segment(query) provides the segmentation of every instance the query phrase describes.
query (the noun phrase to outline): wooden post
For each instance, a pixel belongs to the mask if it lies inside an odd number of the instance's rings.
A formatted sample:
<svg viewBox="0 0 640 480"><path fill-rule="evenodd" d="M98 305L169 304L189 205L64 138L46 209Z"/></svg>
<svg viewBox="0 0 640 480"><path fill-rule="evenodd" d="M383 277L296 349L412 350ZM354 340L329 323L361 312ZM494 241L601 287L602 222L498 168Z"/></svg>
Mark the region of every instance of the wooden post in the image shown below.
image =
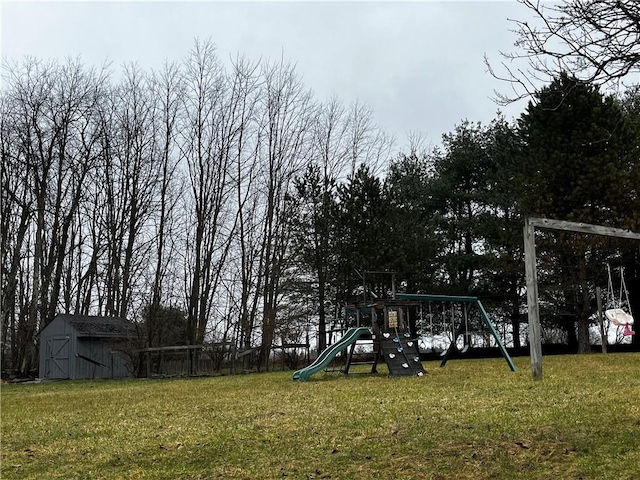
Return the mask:
<svg viewBox="0 0 640 480"><path fill-rule="evenodd" d="M604 321L602 311L603 313L602 306L602 296L601 289L598 285L596 288L596 295L598 315L601 337L601 341L602 353L605 354L607 353L608 341L607 335L604 329Z"/></svg>
<svg viewBox="0 0 640 480"><path fill-rule="evenodd" d="M391 273L392 279L392 299L396 299L396 277L395 273Z"/></svg>
<svg viewBox="0 0 640 480"><path fill-rule="evenodd" d="M231 366L231 374L234 375L237 373L237 349L236 340L234 339L231 350L232 359Z"/></svg>
<svg viewBox="0 0 640 480"><path fill-rule="evenodd" d="M527 218L525 222L524 231L524 244L525 270L527 297L529 332L529 341L531 364L532 376L534 380L542 380L542 357L541 334L538 301L538 294L535 247L535 227Z"/></svg>

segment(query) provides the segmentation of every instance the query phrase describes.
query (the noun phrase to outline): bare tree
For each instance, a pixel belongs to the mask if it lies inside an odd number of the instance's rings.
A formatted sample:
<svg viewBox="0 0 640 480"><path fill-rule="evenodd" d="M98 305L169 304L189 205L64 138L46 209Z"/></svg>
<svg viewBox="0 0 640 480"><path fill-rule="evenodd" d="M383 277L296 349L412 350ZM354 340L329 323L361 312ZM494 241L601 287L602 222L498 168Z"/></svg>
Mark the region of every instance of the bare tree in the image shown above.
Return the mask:
<svg viewBox="0 0 640 480"><path fill-rule="evenodd" d="M632 0L565 0L559 3L545 3L539 0L517 0L533 14L533 20L513 20L517 37L515 45L520 51L502 53L503 58L502 67L505 73L497 73L485 58L485 62L494 76L510 83L512 87L512 94L495 93L499 103L504 104L529 96L536 91L536 83L547 83L553 78L557 78L561 72L569 72L580 80L600 84L617 84L630 74L640 72L640 3ZM524 60L525 66L520 66L519 60Z"/></svg>
<svg viewBox="0 0 640 480"><path fill-rule="evenodd" d="M31 369L35 358L34 337L37 328L45 325L58 308L64 269L70 266L69 251L71 247L73 231L72 226L82 199L84 179L96 163L93 155L95 139L90 127L90 119L107 77L106 71L86 70L78 61L70 60L63 64L43 63L33 59L26 59L23 63L9 65L5 71L9 86L6 95L10 111L6 113L14 124L17 134L9 138L15 142L6 146L5 152L8 165L19 180L11 186L16 215L20 218L13 253L20 252L23 271L28 271L31 276L29 288L22 290L30 295L28 314L23 315L15 333L17 339L19 368L24 373ZM23 236L24 214L28 217L29 225ZM9 288L10 298L16 290ZM7 237L13 234L8 226Z"/></svg>
<svg viewBox="0 0 640 480"><path fill-rule="evenodd" d="M188 336L191 343L203 342L212 315L217 293L225 270L225 263L231 248L237 221L237 215L232 206L232 196L235 191L233 179L230 174L239 144L243 141L245 119L243 104L243 92L238 90L235 76L226 74L216 54L214 44L197 41L185 66L186 91L184 104L183 151L187 163L190 186L190 195L188 199L189 221L193 226L187 238L188 268L186 284L187 288Z"/></svg>
<svg viewBox="0 0 640 480"><path fill-rule="evenodd" d="M147 229L153 217L153 200L161 164L154 159L153 104L147 82L148 78L136 65L125 67L123 81L112 91L110 107L103 118L103 141L104 163L102 167L104 191L104 211L105 247L104 314L126 318L133 304L138 305L141 301L135 297L137 282L142 280L150 259L151 243Z"/></svg>
<svg viewBox="0 0 640 480"><path fill-rule="evenodd" d="M226 159L227 170L224 187L229 189L226 210L226 223L220 237L225 247L217 264L216 288L212 292L210 301L213 305L207 326L207 338L217 341L226 342L232 339L250 349L256 312L256 293L260 280L258 274L258 251L260 227L263 220L254 207L259 198L256 181L258 166L258 151L260 131L256 113L260 89L259 62L253 62L237 55L224 74L224 96L222 110L218 115L219 124L226 138L223 143L225 150L221 153Z"/></svg>
<svg viewBox="0 0 640 480"><path fill-rule="evenodd" d="M309 160L320 164L326 184L353 171L358 163L379 165L390 145L371 121L371 110L357 103L347 110L335 100L319 111L292 65L284 61L269 63L236 58L226 70L211 43L198 41L183 65L167 65L149 76L134 65L125 66L121 81L112 85L108 70L85 69L78 61L44 63L30 58L19 64L5 64L3 75L7 85L0 97L1 204L0 310L3 361L7 352L13 365L25 372L35 366L35 332L59 311L135 318L142 307L174 307L186 310L189 343L201 343L207 338L227 340L234 330L243 349L262 344L261 361L266 368L279 321L287 331L280 309L296 300L287 296L293 287L292 234L294 181ZM323 191L327 200L333 193L328 187Z"/></svg>
<svg viewBox="0 0 640 480"><path fill-rule="evenodd" d="M16 332L15 367L25 374L30 368L33 361L33 340L42 311L48 307L41 301L46 298L42 284L42 268L44 263L46 216L46 211L50 173L55 163L54 150L56 131L51 116L46 114L47 106L49 102L49 91L53 89L54 64L44 65L33 60L27 60L22 68L18 67L10 73L17 107L20 111L19 124L21 131L20 147L26 175L24 179L26 188L31 190L31 200L36 203L33 212L35 216L35 240L31 257L31 273L32 277L27 315L23 315Z"/></svg>
<svg viewBox="0 0 640 480"><path fill-rule="evenodd" d="M289 222L291 218L293 180L309 157L308 141L313 110L310 92L305 89L293 66L282 61L274 64L266 64L263 69L264 84L261 99L263 103L262 136L260 149L261 167L261 182L264 201L263 208L264 216L260 252L260 275L262 279L261 293L262 299L262 326L261 365L267 368L275 333L277 310L281 292L281 281L287 266L291 234Z"/></svg>
<svg viewBox="0 0 640 480"><path fill-rule="evenodd" d="M370 107L356 101L350 108L348 120L347 132L348 138L348 154L350 158L351 168L350 175L353 176L361 164L367 165L367 166L373 174L378 174L387 164L394 139L376 125L373 121L373 113Z"/></svg>
<svg viewBox="0 0 640 480"><path fill-rule="evenodd" d="M19 133L20 111L17 99L4 95L0 99L0 178L1 182L0 213L0 284L1 290L0 317L2 322L1 339L1 365L14 367L19 360L18 354L19 349L16 325L22 323L18 319L21 310L18 306L18 293L21 277L21 262L32 214L31 203L32 192L26 187L25 172L26 160L23 156Z"/></svg>
<svg viewBox="0 0 640 480"><path fill-rule="evenodd" d="M162 328L162 323L156 322L156 314L164 311L163 306L172 296L166 284L170 264L175 272L177 266L176 245L172 230L175 226L179 196L179 168L180 157L177 145L177 139L184 88L181 70L177 64L166 63L162 69L152 74L150 86L153 102L152 128L154 136L154 156L158 164L158 173L153 212L155 230L153 236L155 255L154 263L150 268L150 274L152 278L151 299L147 314L147 343L152 345L156 327Z"/></svg>
<svg viewBox="0 0 640 480"><path fill-rule="evenodd" d="M258 168L258 149L260 145L260 130L257 118L257 108L260 92L259 63L250 62L243 58L237 58L233 64L233 95L239 103L237 108L242 127L241 134L235 142L233 180L235 190L236 214L236 230L235 261L231 267L237 274L228 273L233 277L232 282L238 284L238 293L229 297L236 305L230 312L236 312L239 319L237 331L239 347L245 350L251 348L257 308L258 291L261 281L258 275L259 255L260 225L263 220L260 216L258 205L260 200L256 179Z"/></svg>
<svg viewBox="0 0 640 480"><path fill-rule="evenodd" d="M98 211L103 208L101 188L97 178L103 178L96 172L87 182L85 193L85 199L79 208L77 225L75 254L78 258L75 267L75 298L74 305L68 309L84 316L101 311L97 307L99 302L97 291L99 283L99 264L106 247L106 234Z"/></svg>
<svg viewBox="0 0 640 480"><path fill-rule="evenodd" d="M79 288L77 279L72 275L74 271L81 269L84 262L83 257L74 255L81 242L80 234L85 219L80 214L82 205L86 200L86 187L88 180L99 166L101 149L99 139L101 134L97 118L97 113L103 98L108 77L105 69L97 76L90 70L84 74L82 65L77 64L63 70L64 74L59 80L63 91L68 88L75 97L70 100L78 103L77 112L70 111L65 141L60 150L66 161L68 173L59 179L58 196L55 205L62 205L63 214L58 227L54 222L54 230L59 239L55 255L50 253L50 264L55 257L55 267L48 267L53 270L47 319L52 318L59 307L64 311L71 311L73 292ZM63 108L58 108L58 112L64 112Z"/></svg>

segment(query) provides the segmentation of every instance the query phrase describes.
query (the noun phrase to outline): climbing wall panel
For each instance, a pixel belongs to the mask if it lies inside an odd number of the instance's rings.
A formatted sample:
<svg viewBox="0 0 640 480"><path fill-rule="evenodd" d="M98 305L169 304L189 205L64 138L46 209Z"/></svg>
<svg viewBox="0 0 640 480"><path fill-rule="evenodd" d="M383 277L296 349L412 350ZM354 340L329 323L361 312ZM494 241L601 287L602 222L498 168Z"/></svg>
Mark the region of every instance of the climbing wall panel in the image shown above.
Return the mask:
<svg viewBox="0 0 640 480"><path fill-rule="evenodd" d="M411 338L409 332L400 332L394 331L382 333L380 341L381 351L389 370L389 374L393 376L423 376L426 372L421 362L417 341Z"/></svg>

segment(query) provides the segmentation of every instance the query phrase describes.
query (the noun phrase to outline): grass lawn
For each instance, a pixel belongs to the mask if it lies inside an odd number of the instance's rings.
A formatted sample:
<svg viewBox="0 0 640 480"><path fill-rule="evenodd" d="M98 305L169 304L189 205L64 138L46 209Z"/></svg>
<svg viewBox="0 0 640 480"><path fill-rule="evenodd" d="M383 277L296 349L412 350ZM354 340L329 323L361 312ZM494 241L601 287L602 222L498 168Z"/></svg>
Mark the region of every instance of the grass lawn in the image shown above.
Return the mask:
<svg viewBox="0 0 640 480"><path fill-rule="evenodd" d="M65 382L1 385L1 478L128 479L267 479L271 478L314 479L633 479L640 479L640 353L544 357L544 381L532 381L528 358L516 358L519 371L511 373L503 359L451 360L444 369L432 362L423 362L429 373L426 377L390 378L385 375L361 375L315 374L309 383L292 382L290 372L207 378Z"/></svg>

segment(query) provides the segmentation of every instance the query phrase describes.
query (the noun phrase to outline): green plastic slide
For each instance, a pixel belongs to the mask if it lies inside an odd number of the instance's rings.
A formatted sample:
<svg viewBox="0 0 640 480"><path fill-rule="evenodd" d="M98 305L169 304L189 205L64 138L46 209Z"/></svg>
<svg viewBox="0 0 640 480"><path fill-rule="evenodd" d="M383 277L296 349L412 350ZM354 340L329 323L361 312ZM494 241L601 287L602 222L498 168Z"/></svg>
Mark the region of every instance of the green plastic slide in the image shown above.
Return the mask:
<svg viewBox="0 0 640 480"><path fill-rule="evenodd" d="M310 379L310 376L326 368L334 357L342 350L356 342L361 336L370 334L371 332L369 328L366 327L350 328L341 339L337 342L328 347L319 355L317 359L308 366L297 371L293 375L293 380L306 381Z"/></svg>

